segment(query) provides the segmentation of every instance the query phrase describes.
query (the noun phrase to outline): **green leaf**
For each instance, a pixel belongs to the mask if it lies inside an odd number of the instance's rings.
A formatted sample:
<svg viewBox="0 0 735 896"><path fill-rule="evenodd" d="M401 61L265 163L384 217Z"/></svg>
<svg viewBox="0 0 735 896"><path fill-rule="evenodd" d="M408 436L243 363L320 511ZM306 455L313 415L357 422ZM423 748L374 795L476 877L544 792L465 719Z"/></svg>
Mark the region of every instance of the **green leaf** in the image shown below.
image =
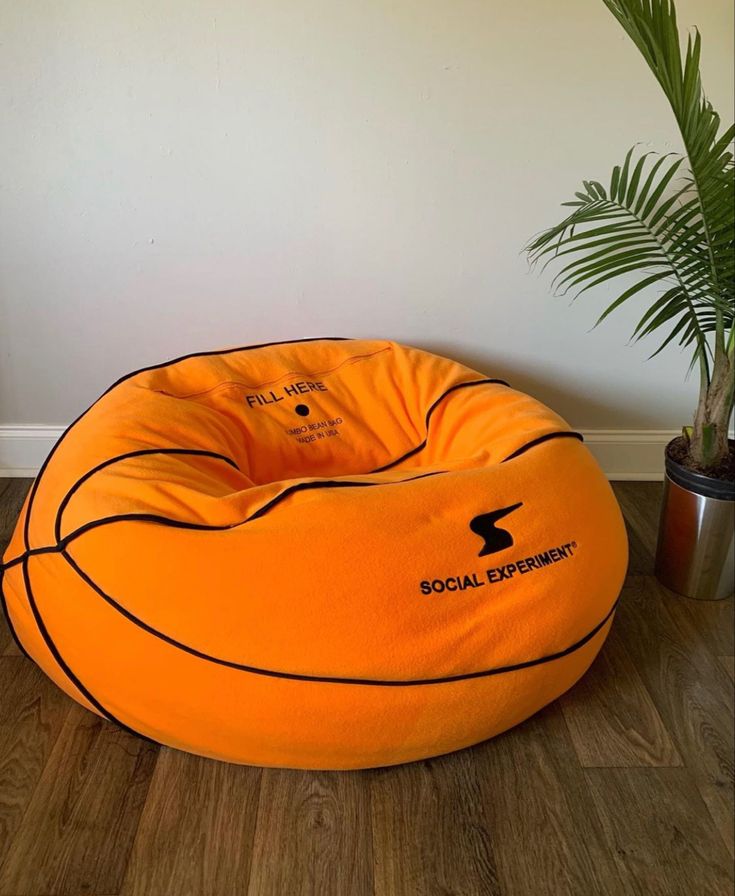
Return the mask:
<svg viewBox="0 0 735 896"><path fill-rule="evenodd" d="M595 328L613 311L634 295L646 288L668 276L668 272L659 272L643 279L624 292L612 303L608 306L595 323Z"/></svg>
<svg viewBox="0 0 735 896"><path fill-rule="evenodd" d="M622 167L618 185L618 190L614 197L619 202L622 204L626 194L628 179L628 174L631 160L635 147L632 147L628 152L626 156Z"/></svg>
<svg viewBox="0 0 735 896"><path fill-rule="evenodd" d="M645 312L636 326L633 335L634 341L642 338L657 328L660 324L656 319L659 313L664 309L671 306L673 302L686 308L686 303L681 296L681 286L675 286L665 292L655 301L651 305ZM654 322L649 324L652 318Z"/></svg>
<svg viewBox="0 0 735 896"><path fill-rule="evenodd" d="M663 177L659 180L655 189L642 212L640 213L640 217L644 220L648 218L658 202L663 192L666 188L676 172L679 168L683 160L679 157L667 170ZM651 225L655 226L655 220ZM638 214L637 208L635 213Z"/></svg>
<svg viewBox="0 0 735 896"><path fill-rule="evenodd" d="M565 285L569 288L589 280L601 273L605 272L617 274L642 267L642 262L649 266L657 265L655 263L665 264L659 257L655 248L653 249L636 249L600 258L590 263L586 263L586 259L573 263L565 268L569 273L564 277L555 279L558 290Z"/></svg>
<svg viewBox="0 0 735 896"><path fill-rule="evenodd" d="M659 157L649 172L642 188L638 194L634 210L635 215L639 215L644 202L649 193L651 186L655 182L656 176L660 168L672 154L664 154Z"/></svg>
<svg viewBox="0 0 735 896"><path fill-rule="evenodd" d="M610 198L614 200L617 196L618 185L620 178L621 170L620 166L615 166L612 173L610 189Z"/></svg>
<svg viewBox="0 0 735 896"><path fill-rule="evenodd" d="M624 203L626 207L630 208L634 198L637 194L636 192L638 187L643 169L647 159L650 153L644 153L638 160L636 164L632 175L630 181Z"/></svg>
<svg viewBox="0 0 735 896"><path fill-rule="evenodd" d="M686 326L688 322L686 317L682 316L663 342L649 357L649 360L655 357L665 349L680 333Z"/></svg>
<svg viewBox="0 0 735 896"><path fill-rule="evenodd" d="M666 324L682 315L685 315L684 320L686 320L687 305L686 300L681 297L681 293L677 289L677 294L669 299L660 309L640 332L638 336L634 337L636 341L640 338L647 336Z"/></svg>

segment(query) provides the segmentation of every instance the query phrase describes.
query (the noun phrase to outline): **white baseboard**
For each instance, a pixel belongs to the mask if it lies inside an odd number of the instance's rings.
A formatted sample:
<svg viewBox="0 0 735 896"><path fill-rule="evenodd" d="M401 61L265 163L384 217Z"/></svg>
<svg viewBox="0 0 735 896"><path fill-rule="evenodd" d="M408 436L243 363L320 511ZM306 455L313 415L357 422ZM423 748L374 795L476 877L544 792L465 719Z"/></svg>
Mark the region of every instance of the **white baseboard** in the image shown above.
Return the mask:
<svg viewBox="0 0 735 896"><path fill-rule="evenodd" d="M664 450L668 442L680 434L681 430L588 430L582 432L587 446L596 458L609 480L626 480L659 481L664 479Z"/></svg>
<svg viewBox="0 0 735 896"><path fill-rule="evenodd" d="M64 427L58 427L38 425L0 425L0 477L34 477L48 454L64 430Z"/></svg>
<svg viewBox="0 0 735 896"><path fill-rule="evenodd" d="M608 478L612 480L659 480L663 478L664 460L664 446L677 435L677 431L661 430L588 430L583 432L587 445L597 459ZM15 425L11 426L0 426L0 477L33 477L63 431L63 427L35 425Z"/></svg>

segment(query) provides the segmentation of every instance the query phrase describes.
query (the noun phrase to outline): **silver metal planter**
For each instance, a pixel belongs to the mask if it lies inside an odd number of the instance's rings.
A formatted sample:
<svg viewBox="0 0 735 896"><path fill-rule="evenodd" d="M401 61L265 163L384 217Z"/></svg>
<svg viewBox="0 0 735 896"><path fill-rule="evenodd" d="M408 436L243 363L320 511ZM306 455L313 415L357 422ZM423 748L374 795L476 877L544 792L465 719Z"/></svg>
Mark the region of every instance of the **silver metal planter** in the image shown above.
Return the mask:
<svg viewBox="0 0 735 896"><path fill-rule="evenodd" d="M692 472L666 456L666 478L661 513L655 572L660 582L673 591L692 598L710 600L726 598L732 594L735 586L735 485Z"/></svg>

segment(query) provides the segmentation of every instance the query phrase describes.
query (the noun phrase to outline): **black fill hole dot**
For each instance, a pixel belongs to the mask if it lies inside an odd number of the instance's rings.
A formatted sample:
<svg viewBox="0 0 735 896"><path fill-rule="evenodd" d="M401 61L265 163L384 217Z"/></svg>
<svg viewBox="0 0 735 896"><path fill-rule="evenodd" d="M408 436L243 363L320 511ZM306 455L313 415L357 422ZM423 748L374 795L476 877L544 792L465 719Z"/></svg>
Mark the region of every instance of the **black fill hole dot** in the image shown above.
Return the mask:
<svg viewBox="0 0 735 896"><path fill-rule="evenodd" d="M300 416L304 417L309 415L310 411L309 406L302 404L300 404L295 407L295 412Z"/></svg>

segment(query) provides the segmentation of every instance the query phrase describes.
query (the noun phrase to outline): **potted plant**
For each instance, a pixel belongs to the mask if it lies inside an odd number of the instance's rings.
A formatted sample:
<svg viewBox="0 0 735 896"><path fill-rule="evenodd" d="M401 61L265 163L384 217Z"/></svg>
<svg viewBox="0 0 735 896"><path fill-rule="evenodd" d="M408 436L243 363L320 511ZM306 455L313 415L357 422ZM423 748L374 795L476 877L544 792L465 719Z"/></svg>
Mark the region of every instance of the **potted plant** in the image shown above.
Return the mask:
<svg viewBox="0 0 735 896"><path fill-rule="evenodd" d="M689 36L682 54L673 0L603 0L645 59L671 105L684 144L684 154L658 154L630 149L621 165L614 168L608 186L589 179L566 205L573 210L558 224L542 232L526 246L532 264L556 261L561 265L554 279L557 290L581 293L614 278L625 277L623 290L599 317L597 324L625 302L646 298L646 308L634 332L635 341L656 332L664 337L652 357L673 343L691 352L690 368L699 371L699 399L692 423L666 447L666 476L655 572L662 583L681 594L708 599L727 596L733 589L733 520L735 516L735 453L727 432L733 409L735 336L733 326L733 300L735 296L735 172L731 147L735 129L721 130L719 117L703 94L699 68L701 42L698 30Z"/></svg>

